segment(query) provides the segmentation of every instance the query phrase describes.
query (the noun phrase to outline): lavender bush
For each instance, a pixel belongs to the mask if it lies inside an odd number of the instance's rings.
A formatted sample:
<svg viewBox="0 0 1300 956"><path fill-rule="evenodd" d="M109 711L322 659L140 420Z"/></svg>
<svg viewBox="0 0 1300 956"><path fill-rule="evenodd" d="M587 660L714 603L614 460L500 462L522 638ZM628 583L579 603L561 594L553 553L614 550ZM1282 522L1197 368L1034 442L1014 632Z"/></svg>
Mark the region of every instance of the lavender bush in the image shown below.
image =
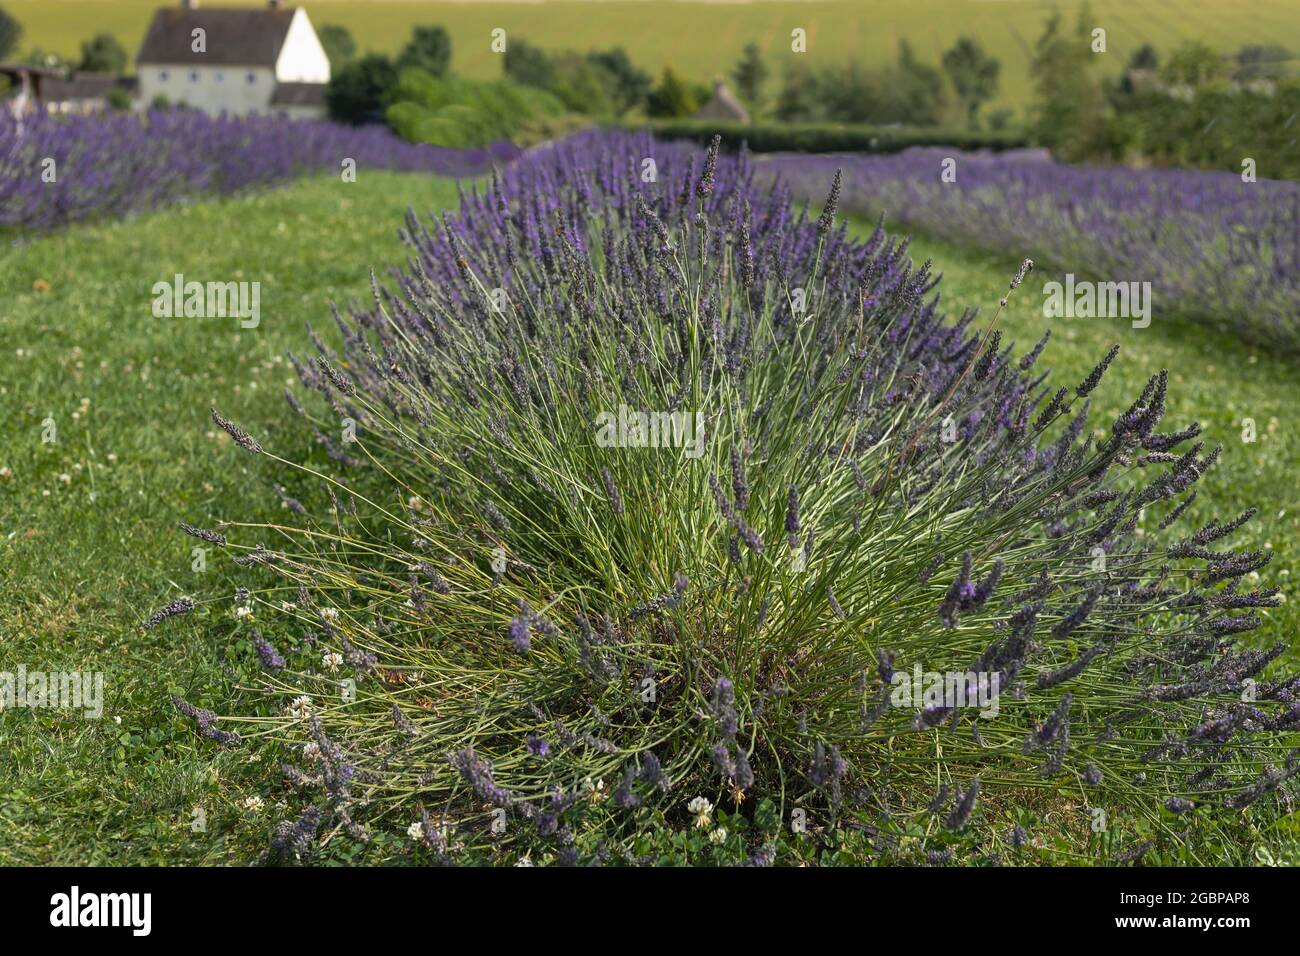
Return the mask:
<svg viewBox="0 0 1300 956"><path fill-rule="evenodd" d="M802 198L814 199L835 168L845 168L845 207L861 212L882 213L943 238L995 251L1033 248L1041 261L1057 269L1105 281L1151 281L1160 311L1219 323L1262 345L1300 353L1300 183L1263 179L1248 184L1232 173L1160 169L1135 170L1112 166L1072 166L1016 156L957 155L957 181L941 182L941 164L953 151L922 149L891 156L815 156L789 154L771 157L762 164L766 173L781 175Z"/></svg>
<svg viewBox="0 0 1300 956"><path fill-rule="evenodd" d="M516 157L520 151L508 143L474 150L454 150L404 142L382 126L352 127L326 122L289 121L278 117L210 117L198 111L180 110L142 114L114 113L70 117L35 114L16 121L7 113L0 114L0 225L36 231L94 217L124 215L203 195L227 195L252 188L275 185L310 172L341 172L344 159L354 159L359 169L383 169L453 176L476 176Z"/></svg>
<svg viewBox="0 0 1300 956"><path fill-rule="evenodd" d="M336 316L343 344L294 361L313 402L288 393L325 454L292 462L214 410L214 421L278 472L293 521L184 530L228 551L255 577L237 598L239 629L255 628L266 707L237 717L199 716L200 731L221 745L257 737L289 748L282 772L310 803L303 817L276 830L273 858L301 859L319 834L409 833L437 861L460 845L528 848L569 864L630 851L648 820L707 826L714 808L773 807L782 826L867 826L881 855L917 846L947 860L939 833L986 832L985 848L1024 843L1005 808L1064 791L1084 831L1092 807L1108 809L1133 855L1133 819L1158 838L1175 839L1187 814L1269 812L1300 773L1292 743L1300 715L1300 679L1264 673L1281 651L1242 645L1276 592L1242 586L1268 555L1227 550L1222 543L1250 514L1176 532L1197 481L1219 456L1188 422L1162 430L1168 376L1159 371L1121 417L1098 428L1087 407L1113 353L1085 380L1060 389L1034 372L1044 342L1017 358L995 329L937 313L934 277L883 231L857 242L835 223L840 179L818 219L793 214L787 190L758 188L751 164L627 134L591 134L529 156L437 224L408 217L409 265L376 282L374 306ZM994 717L939 699L898 702L899 677L915 670L995 678ZM682 415L653 443L626 425L641 412ZM771 862L771 847L751 847L756 863Z"/></svg>

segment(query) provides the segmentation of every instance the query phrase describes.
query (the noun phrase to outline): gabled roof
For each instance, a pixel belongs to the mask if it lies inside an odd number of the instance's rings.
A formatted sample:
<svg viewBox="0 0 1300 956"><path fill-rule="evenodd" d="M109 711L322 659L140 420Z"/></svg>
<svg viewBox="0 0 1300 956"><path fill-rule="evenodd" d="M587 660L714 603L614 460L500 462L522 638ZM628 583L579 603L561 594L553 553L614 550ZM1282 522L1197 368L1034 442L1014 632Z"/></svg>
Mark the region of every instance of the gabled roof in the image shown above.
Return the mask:
<svg viewBox="0 0 1300 956"><path fill-rule="evenodd" d="M297 8L203 9L162 8L156 11L137 57L137 64L183 64L275 66ZM206 52L193 52L193 33L195 29L204 29Z"/></svg>
<svg viewBox="0 0 1300 956"><path fill-rule="evenodd" d="M323 83L297 82L280 82L276 86L270 101L270 106L299 106L324 107L326 103L325 94L327 85Z"/></svg>

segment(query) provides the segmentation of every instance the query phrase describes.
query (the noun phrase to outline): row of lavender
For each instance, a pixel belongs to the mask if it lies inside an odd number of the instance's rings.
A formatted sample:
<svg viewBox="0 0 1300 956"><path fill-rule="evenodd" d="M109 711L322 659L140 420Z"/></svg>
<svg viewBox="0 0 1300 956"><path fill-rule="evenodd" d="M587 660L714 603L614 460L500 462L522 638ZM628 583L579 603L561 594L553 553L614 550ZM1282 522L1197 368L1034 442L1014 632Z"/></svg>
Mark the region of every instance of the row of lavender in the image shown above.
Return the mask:
<svg viewBox="0 0 1300 956"><path fill-rule="evenodd" d="M1276 590L1243 586L1270 556L1217 545L1251 519L1253 510L1199 527L1185 519L1199 480L1220 458L1189 421L1166 421L1169 373L1157 371L1123 416L1098 423L1088 405L1116 351L1071 389L1037 374L1046 341L1021 356L965 313L951 322L938 312L937 279L882 230L861 241L837 225L838 177L818 218L798 215L787 190L761 188L749 163L625 133L587 133L527 156L444 218L406 220L407 265L380 273L373 306L339 315L339 350L313 335L314 361L293 357L303 387L286 395L330 460L302 469L214 409L213 420L278 479L293 504L270 549L260 523L182 530L230 554L246 572L233 612L246 657L265 671L261 701L174 702L208 740L228 747L267 737L286 746L280 769L307 807L273 832L271 859L308 859L320 833L408 835L422 859L562 862L653 861L640 837L669 825L710 829L709 844L766 864L777 851L739 826L767 803L774 821L799 832L854 821L883 860L943 863L960 851L990 862L1029 840L1015 813L1029 787L1068 790L1059 812L1086 833L1096 807L1120 821L1105 843L1135 860L1175 816L1272 817L1300 780L1300 677L1262 675L1283 651L1238 643L1278 601ZM921 675L984 675L978 702L920 692ZM162 608L147 627L196 608L184 598ZM1024 295L1025 261L1004 294ZM1160 531L1138 535L1141 513Z"/></svg>
<svg viewBox="0 0 1300 956"><path fill-rule="evenodd" d="M83 117L54 117L38 114L17 120L0 114L0 227L40 230L92 218L130 214L201 195L226 195L252 188L281 184L304 173L333 172L344 175L348 159L359 169L384 169L455 176L478 175L517 156L520 150L508 143L477 150L454 150L404 142L384 127L354 128L327 122L290 121L274 117L211 117L196 111L173 111L142 114L114 113Z"/></svg>
<svg viewBox="0 0 1300 956"><path fill-rule="evenodd" d="M1026 254L1060 272L1106 281L1151 281L1158 316L1171 314L1226 324L1250 341L1292 352L1300 350L1300 183L1271 180L1248 182L1231 173L1061 165L1037 159L957 155L945 150L923 149L890 156L817 156L785 154L764 160L761 167L786 179L798 195L815 200L834 169L845 167L845 205L852 210L886 216L942 238L995 251Z"/></svg>

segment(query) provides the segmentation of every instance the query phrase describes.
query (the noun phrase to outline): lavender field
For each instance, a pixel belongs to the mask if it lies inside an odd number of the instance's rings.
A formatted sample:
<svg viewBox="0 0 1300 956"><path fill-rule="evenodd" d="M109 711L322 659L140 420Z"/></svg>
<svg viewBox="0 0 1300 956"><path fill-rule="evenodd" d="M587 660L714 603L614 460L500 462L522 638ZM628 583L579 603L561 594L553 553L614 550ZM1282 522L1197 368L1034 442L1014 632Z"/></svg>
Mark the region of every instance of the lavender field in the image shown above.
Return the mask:
<svg viewBox="0 0 1300 956"><path fill-rule="evenodd" d="M1230 173L1057 164L1044 157L965 155L938 149L922 149L881 157L784 155L764 157L759 168L789 185L801 198L816 200L836 168L844 169L844 207L968 246L991 251L1022 250L1055 278L1066 272L1093 280L1150 282L1160 318L1188 318L1231 330L1248 340L1292 354L1300 353L1300 183L1265 179L1249 183ZM954 181L942 181L945 159L953 162Z"/></svg>
<svg viewBox="0 0 1300 956"><path fill-rule="evenodd" d="M940 152L889 157L736 156L630 132L590 130L538 148L458 152L406 144L377 129L153 113L1 125L5 285L19 292L0 329L7 374L0 407L17 428L0 448L4 567L23 655L76 652L129 688L84 735L34 707L1 727L6 811L23 861L645 865L1099 865L1300 860L1292 803L1300 772L1300 694L1287 593L1296 530L1286 406L1300 297L1295 183L959 156L956 183L942 182ZM1152 285L1157 304L1149 361L1046 316L1041 288L1062 272ZM257 281L265 308L256 317L160 312L146 291L178 272L203 282ZM44 792L75 794L60 811L122 834L122 849L45 843ZM1255 367L1263 386L1206 396L1207 350ZM931 695L934 675L979 674L970 700ZM98 761L113 766L110 784L75 776ZM884 212L889 226L865 230L848 214ZM970 265L969 248L997 253L996 265Z"/></svg>
<svg viewBox="0 0 1300 956"><path fill-rule="evenodd" d="M350 162L353 171L389 170L458 177L480 175L521 153L509 143L479 150L454 150L405 142L381 125L355 128L327 122L286 122L276 117L211 117L199 111L165 111L63 117L41 113L18 119L0 111L0 226L31 232L89 219L127 215L207 195L232 195L251 189L282 185L306 174L333 172L342 175Z"/></svg>

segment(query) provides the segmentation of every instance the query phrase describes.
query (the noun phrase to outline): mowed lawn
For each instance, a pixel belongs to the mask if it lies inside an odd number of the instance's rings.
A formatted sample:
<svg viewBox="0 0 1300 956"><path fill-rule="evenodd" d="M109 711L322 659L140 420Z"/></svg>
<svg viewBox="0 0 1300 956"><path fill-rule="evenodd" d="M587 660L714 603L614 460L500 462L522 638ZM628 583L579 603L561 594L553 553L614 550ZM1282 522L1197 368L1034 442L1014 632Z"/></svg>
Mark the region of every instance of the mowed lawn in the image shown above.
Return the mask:
<svg viewBox="0 0 1300 956"><path fill-rule="evenodd" d="M139 625L155 609L183 595L216 600L223 615L232 608L225 560L214 556L203 573L193 571L192 547L201 543L176 531L179 520L207 526L222 518L274 515L280 505L267 468L233 445L209 420L212 404L263 438L291 416L281 392L295 376L283 353L289 347L303 351L308 320L328 334L333 325L327 303L370 297L369 275L403 259L396 233L407 205L440 209L457 201L454 182L362 171L355 184L328 177L237 200L210 201L118 223L81 227L6 249L0 260L0 417L7 424L0 438L0 601L0 670L101 671L105 674L105 717L92 721L55 711L0 711L0 863L216 862L227 858L225 842L262 824L238 804L252 793L231 784L237 772L259 780L245 752L216 754L176 719L166 699L173 691L215 707L236 675L221 657L221 617L197 613L146 632ZM154 318L151 286L178 273L193 281L261 282L261 324L245 330L235 318ZM310 438L295 426L274 437L290 458L308 453ZM207 818L206 833L191 832L196 805ZM42 443L47 419L54 423L56 442ZM277 776L269 766L259 776L264 788Z"/></svg>
<svg viewBox="0 0 1300 956"><path fill-rule="evenodd" d="M424 2L420 0L309 0L303 4L314 24L335 23L349 27L361 48L395 54L416 24L442 24L453 36L453 69L471 77L499 76L502 58L489 47L494 28L552 49L588 50L622 44L637 64L656 73L669 64L699 83L730 72L747 42L759 43L777 74L795 56L789 47L792 28L806 29L810 62L857 59L870 66L895 59L899 39L909 39L920 58L935 64L959 35L976 37L1002 64L1002 104L1020 110L1031 100L1029 61L1047 15L1059 9L1072 25L1082 0L762 0L750 3L679 0L543 0L539 2ZM1101 64L1111 74L1122 70L1132 52L1147 42L1165 54L1184 39L1198 39L1228 53L1247 43L1269 43L1300 50L1300 6L1289 0L1092 0L1094 25L1107 29L1107 51ZM4 5L26 26L25 44L73 57L82 40L103 29L114 34L134 56L155 8L177 0L5 0ZM264 6L266 0L203 0L204 6Z"/></svg>
<svg viewBox="0 0 1300 956"><path fill-rule="evenodd" d="M369 297L369 276L404 258L395 233L408 204L421 211L455 204L456 186L443 180L363 171L356 184L315 178L282 190L166 211L119 223L85 226L12 246L0 260L0 421L0 643L0 669L103 671L106 709L99 721L56 711L0 711L0 863L250 863L264 844L267 824L288 811L272 754L249 748L222 751L200 740L166 703L172 692L221 711L253 671L248 648L227 648L234 577L218 558L196 572L189 538L175 530L179 519L209 526L222 518L267 519L279 511L271 467L236 448L207 418L213 404L287 458L317 453L279 394L293 376L283 351L309 351L305 321L329 331L328 301ZM1239 539L1279 553L1267 578L1286 587L1296 572L1295 370L1224 338L1159 323L1141 332L1097 321L1061 323L1045 358L1068 384L1083 377L1112 340L1126 347L1096 398L1099 426L1131 400L1151 371L1171 369L1171 423L1197 419L1226 447L1223 462L1205 486L1198 517L1228 517L1252 503L1262 507L1261 520ZM262 282L260 327L243 330L236 319L157 319L152 314L150 288L180 272L189 280ZM1002 258L975 255L941 243L917 241L913 253L939 263L946 310L996 303L1023 249ZM1032 278L1019 291L1000 324L1027 349L1047 325ZM194 614L146 632L139 625L156 608L183 594L212 602ZM1285 823L1236 850L1251 860L1255 842L1295 856L1296 844ZM1272 613L1265 639L1295 639L1297 600ZM1243 446L1236 422L1245 414L1259 421L1259 442ZM47 418L55 424L57 441L42 442ZM261 810L244 806L251 796L265 800Z"/></svg>

